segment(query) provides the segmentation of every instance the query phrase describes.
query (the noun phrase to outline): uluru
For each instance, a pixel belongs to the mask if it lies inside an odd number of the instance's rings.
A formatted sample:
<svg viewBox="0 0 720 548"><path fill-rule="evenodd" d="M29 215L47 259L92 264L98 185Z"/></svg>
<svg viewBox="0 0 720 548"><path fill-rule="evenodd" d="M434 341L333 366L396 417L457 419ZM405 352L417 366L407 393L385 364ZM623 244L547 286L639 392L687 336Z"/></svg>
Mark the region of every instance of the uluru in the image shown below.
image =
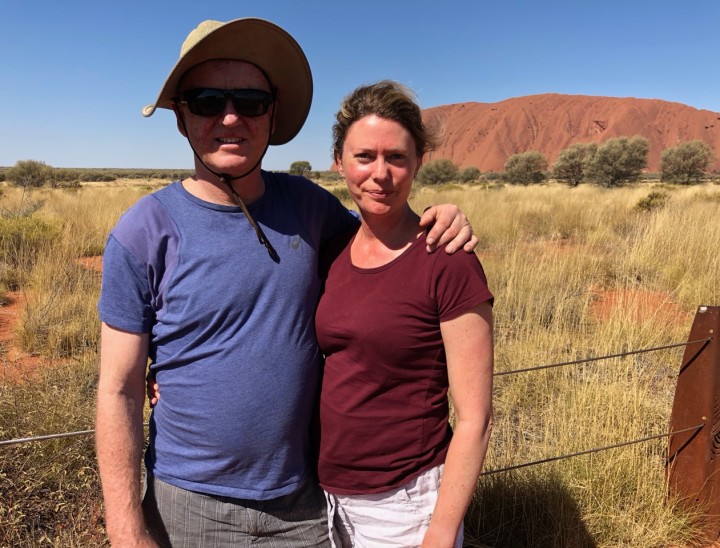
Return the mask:
<svg viewBox="0 0 720 548"><path fill-rule="evenodd" d="M441 158L449 159L462 168L472 166L479 168L482 172L502 171L506 160L513 154L528 151L538 151L544 154L551 167L561 150L575 143L604 142L611 138L640 135L649 139L648 172L659 172L661 151L687 141L700 140L708 144L715 154L711 170L720 173L720 113L695 108L684 104L656 99L626 98L558 94L550 93L506 99L496 103L467 102L428 108L422 112L428 125L442 127L443 144L426 157L426 161Z"/></svg>

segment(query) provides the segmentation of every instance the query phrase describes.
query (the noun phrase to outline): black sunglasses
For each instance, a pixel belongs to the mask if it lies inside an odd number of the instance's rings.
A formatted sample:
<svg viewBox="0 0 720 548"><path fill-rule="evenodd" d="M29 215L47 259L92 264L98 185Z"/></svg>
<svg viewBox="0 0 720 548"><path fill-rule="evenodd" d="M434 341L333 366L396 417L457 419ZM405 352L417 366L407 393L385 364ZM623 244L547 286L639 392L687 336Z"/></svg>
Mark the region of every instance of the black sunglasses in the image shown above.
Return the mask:
<svg viewBox="0 0 720 548"><path fill-rule="evenodd" d="M270 105L274 100L273 94L268 91L256 89L239 89L229 90L213 88L194 88L183 92L179 95L178 102L187 104L188 108L191 113L199 116L208 117L216 116L224 112L227 100L230 99L237 114L246 117L258 117L267 113Z"/></svg>

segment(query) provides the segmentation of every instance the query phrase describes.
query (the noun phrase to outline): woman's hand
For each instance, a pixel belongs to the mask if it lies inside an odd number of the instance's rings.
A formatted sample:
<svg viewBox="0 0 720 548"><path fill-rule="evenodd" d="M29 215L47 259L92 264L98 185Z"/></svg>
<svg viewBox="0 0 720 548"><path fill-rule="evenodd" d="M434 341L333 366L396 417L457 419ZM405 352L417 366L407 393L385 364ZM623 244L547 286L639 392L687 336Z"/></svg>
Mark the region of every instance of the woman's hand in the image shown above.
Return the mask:
<svg viewBox="0 0 720 548"><path fill-rule="evenodd" d="M158 402L160 397L159 386L156 380L154 375L149 375L146 379L146 391L148 399L149 405L152 409Z"/></svg>

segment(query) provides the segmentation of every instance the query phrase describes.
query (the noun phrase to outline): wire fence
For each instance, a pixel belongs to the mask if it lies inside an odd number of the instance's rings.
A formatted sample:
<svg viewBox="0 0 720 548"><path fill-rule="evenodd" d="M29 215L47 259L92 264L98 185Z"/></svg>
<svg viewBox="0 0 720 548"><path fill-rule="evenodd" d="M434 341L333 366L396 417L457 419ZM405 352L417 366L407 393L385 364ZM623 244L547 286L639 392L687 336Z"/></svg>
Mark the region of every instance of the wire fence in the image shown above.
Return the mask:
<svg viewBox="0 0 720 548"><path fill-rule="evenodd" d="M45 441L53 439L67 438L72 437L94 434L96 429L90 429L78 431L51 434L5 440L0 440L0 447L5 446L13 445L36 442ZM149 426L149 423L144 423L144 427Z"/></svg>
<svg viewBox="0 0 720 548"><path fill-rule="evenodd" d="M678 434L690 431L697 432L704 427L706 423L701 423L694 426L677 431L658 434L636 439L624 441L609 445L596 447L563 455L554 456L543 459L512 465L482 472L480 476L486 476L528 467L614 449L630 445L666 438ZM672 343L665 345L641 349L632 350L605 355L525 368L505 371L495 372L495 377L536 371L600 361L675 348L684 347L700 343L706 345L713 339L709 337L684 342Z"/></svg>
<svg viewBox="0 0 720 548"><path fill-rule="evenodd" d="M496 377L542 370L552 368L562 367L629 356L634 355L687 346L694 344L703 343L707 344L712 338L706 338L686 342L669 344L655 347L625 351L607 355L584 358L575 360L506 371L494 372ZM633 440L625 441L610 445L592 448L564 455L560 455L483 472L482 476L490 475L575 457L618 448L625 446L663 438L688 431L701 429L706 424L702 423L695 426L678 431L659 434ZM95 429L88 429L79 431L58 433L5 440L0 440L0 447L21 444L39 442L55 439L95 434ZM149 426L146 422L144 426Z"/></svg>

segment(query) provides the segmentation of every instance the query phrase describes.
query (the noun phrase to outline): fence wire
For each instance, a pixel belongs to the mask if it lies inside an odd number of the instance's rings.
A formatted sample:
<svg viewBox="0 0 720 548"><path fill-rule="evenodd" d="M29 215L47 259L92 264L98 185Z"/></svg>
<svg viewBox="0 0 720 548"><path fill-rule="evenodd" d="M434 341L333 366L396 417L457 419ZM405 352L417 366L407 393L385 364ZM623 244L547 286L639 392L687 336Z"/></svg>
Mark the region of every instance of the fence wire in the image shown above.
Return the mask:
<svg viewBox="0 0 720 548"><path fill-rule="evenodd" d="M5 446L19 444L42 441L53 439L72 437L91 434L95 434L95 429L53 434L6 440L0 440L0 447ZM145 427L149 426L149 422L142 425Z"/></svg>
<svg viewBox="0 0 720 548"><path fill-rule="evenodd" d="M545 369L591 362L673 348L699 343L707 343L713 339L711 338L697 340L671 344L657 347L628 351L620 353L576 360L507 371L495 372L494 377L527 372ZM605 447L592 449L568 455L554 457L531 463L527 463L507 468L484 472L481 475L487 475L552 461L614 448L668 436L672 434L659 435ZM86 435L95 433L95 429L89 429L80 431L60 433L13 439L5 440L0 440L0 447L19 444ZM690 428L689 430L700 428L704 425ZM148 427L148 422L143 425Z"/></svg>
<svg viewBox="0 0 720 548"><path fill-rule="evenodd" d="M680 430L664 434L659 434L638 439L595 448L577 452L519 464L492 470L481 472L480 476L490 475L551 462L608 450L649 441L656 439L666 438L670 436L694 430L698 431L704 427L706 423L702 423L695 426Z"/></svg>
<svg viewBox="0 0 720 548"><path fill-rule="evenodd" d="M608 359L633 355L655 351L685 346L698 343L708 343L713 339L711 338L697 340L671 344L657 347L635 350L614 354L596 357L593 357L570 361L521 369L497 372L493 373L495 377L500 376L527 372L570 365L579 364Z"/></svg>

